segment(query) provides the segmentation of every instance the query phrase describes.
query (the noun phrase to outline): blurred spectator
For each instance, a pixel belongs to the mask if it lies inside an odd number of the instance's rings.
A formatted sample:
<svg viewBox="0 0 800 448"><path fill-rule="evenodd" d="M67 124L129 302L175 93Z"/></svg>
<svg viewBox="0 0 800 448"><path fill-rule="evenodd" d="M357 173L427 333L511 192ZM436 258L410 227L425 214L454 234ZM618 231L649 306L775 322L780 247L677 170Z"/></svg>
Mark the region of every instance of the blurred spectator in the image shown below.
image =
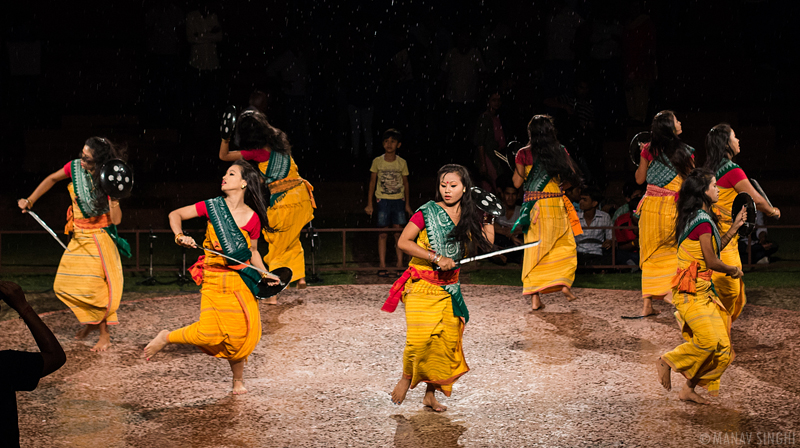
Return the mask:
<svg viewBox="0 0 800 448"><path fill-rule="evenodd" d="M632 229L615 229L615 234L617 246L615 256L615 264L634 266L633 272L638 271L639 258L638 235L638 221L633 213L644 193L644 187L639 185L634 182L628 182L623 187L623 193L626 202L619 207L613 215L612 220L614 226L624 226L635 227Z"/></svg>
<svg viewBox="0 0 800 448"><path fill-rule="evenodd" d="M585 20L563 0L558 0L555 4L553 12L548 18L546 34L546 59L544 69L545 95L550 96L557 96L569 90L574 83L576 66L575 61L574 43L577 30Z"/></svg>
<svg viewBox="0 0 800 448"><path fill-rule="evenodd" d="M260 112L269 118L271 118L267 113L271 102L269 96L265 92L258 90L254 90L251 94L248 101L248 107L244 110L252 110Z"/></svg>
<svg viewBox="0 0 800 448"><path fill-rule="evenodd" d="M218 93L218 74L220 67L216 44L222 40L223 36L217 15L211 9L211 2L203 1L199 8L188 13L186 17L186 34L190 47L190 57L189 64L193 71L191 76L194 89L190 92L194 100L198 100L205 105L215 106Z"/></svg>
<svg viewBox="0 0 800 448"><path fill-rule="evenodd" d="M644 12L640 1L635 1L630 4L629 21L625 28L623 39L623 53L624 57L623 66L625 81L625 92L628 114L631 119L638 123L644 123L646 119L651 88L657 77L656 38L656 28L649 15Z"/></svg>
<svg viewBox="0 0 800 448"><path fill-rule="evenodd" d="M612 225L610 215L598 209L602 196L596 187L587 187L581 190L578 215L584 233L575 237L577 248L578 264L583 265L608 264L608 256L612 241L612 229L587 229L586 227L608 227Z"/></svg>
<svg viewBox="0 0 800 448"><path fill-rule="evenodd" d="M499 92L493 89L487 100L487 110L480 115L477 121L474 139L474 144L476 148L475 161L480 178L479 184L488 191L499 194L497 183L498 177L512 175L509 165L498 158L494 151L503 150L506 146L506 138L499 114L502 100Z"/></svg>
<svg viewBox="0 0 800 448"><path fill-rule="evenodd" d="M19 433L16 391L31 391L36 388L40 379L59 369L66 361L66 356L57 339L27 302L21 288L17 284L6 281L0 281L0 299L17 312L32 334L40 351L39 353L10 350L0 351L0 384L2 388L0 400L0 447L19 447Z"/></svg>
<svg viewBox="0 0 800 448"><path fill-rule="evenodd" d="M495 234L495 245L501 248L507 248L517 246L523 244L523 239L522 230L518 228L514 235L510 232L520 215L521 206L517 205L520 197L518 189L514 187L510 176L504 176L497 179L498 187L501 191L501 199L505 207L505 214L495 218L494 226ZM503 258L503 260L521 264L523 256L522 250L499 256Z"/></svg>
<svg viewBox="0 0 800 448"><path fill-rule="evenodd" d="M740 237L739 242L739 251L741 260L743 264L755 263L760 264L768 264L770 261L769 257L773 256L777 251L779 247L776 243L767 241L768 231L766 228L758 227L754 234L744 238ZM756 211L756 226L764 226L764 214L760 211ZM752 257L748 258L748 242L750 246L751 256Z"/></svg>
<svg viewBox="0 0 800 448"><path fill-rule="evenodd" d="M361 137L363 135L366 159L372 158L373 150L373 133L374 101L378 85L377 72L371 43L361 37L356 37L352 50L349 67L347 69L345 94L351 130L351 154L354 159L359 158Z"/></svg>
<svg viewBox="0 0 800 448"><path fill-rule="evenodd" d="M289 41L289 46L282 54L267 67L266 75L270 78L276 78L280 81L281 89L281 100L284 112L284 122L282 126L285 130L294 148L305 150L311 146L311 138L309 120L309 102L308 98L310 77L309 72L309 57L299 36L290 36Z"/></svg>
<svg viewBox="0 0 800 448"><path fill-rule="evenodd" d="M471 122L476 112L475 107L477 96L479 78L486 70L479 50L471 44L469 35L461 30L456 36L456 46L447 53L442 61L440 79L445 80L445 93L444 97L446 101L445 149L449 149L454 145L462 144L466 139L466 133L467 123ZM465 164L468 157L462 154L456 154L455 160Z"/></svg>
<svg viewBox="0 0 800 448"><path fill-rule="evenodd" d="M150 0L145 15L145 29L147 36L147 61L149 72L144 90L145 100L143 101L148 117L161 126L167 123L173 123L181 114L182 83L180 82L182 68L179 64L179 56L185 44L183 37L185 33L184 29L186 16L182 10L171 1L165 2Z"/></svg>

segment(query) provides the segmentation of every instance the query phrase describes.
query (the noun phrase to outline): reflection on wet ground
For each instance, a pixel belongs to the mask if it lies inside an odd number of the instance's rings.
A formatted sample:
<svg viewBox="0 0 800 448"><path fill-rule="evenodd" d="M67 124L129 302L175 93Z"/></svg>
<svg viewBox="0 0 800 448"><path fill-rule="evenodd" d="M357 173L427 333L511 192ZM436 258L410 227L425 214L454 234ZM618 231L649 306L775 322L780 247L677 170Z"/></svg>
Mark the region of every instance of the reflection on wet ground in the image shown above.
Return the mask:
<svg viewBox="0 0 800 448"><path fill-rule="evenodd" d="M666 392L657 384L653 360L682 341L669 304L656 303L662 314L654 318L626 322L619 317L640 305L636 292L576 290L580 299L570 304L557 294L544 296L547 309L532 313L516 287L463 286L472 317L464 332L464 352L471 370L455 384L452 396L440 400L450 408L441 414L422 408L423 386L410 391L402 406L391 405L389 394L400 374L405 328L402 310L392 314L378 311L388 289L385 285L317 287L283 293L278 306L260 305L265 334L245 366L246 396L232 396L229 363L208 356L189 346L169 346L147 363L141 356L144 345L163 328L174 329L192 322L199 316L199 295L159 298L123 305L120 310L121 324L112 330L114 345L106 354L88 351L95 341L75 341L72 337L78 327L71 312L55 313L43 318L64 344L69 360L61 370L41 380L37 391L18 393L23 447L217 447L338 446L454 447L459 446L700 446L708 433L798 431L800 410L800 367L796 342L800 333L800 312L749 305L733 327L732 340L738 356L723 378L720 397L710 407L683 403L676 397L683 378L673 373L674 392ZM20 320L0 322L0 348L34 350L36 345Z"/></svg>
<svg viewBox="0 0 800 448"><path fill-rule="evenodd" d="M410 418L400 414L390 416L397 422L397 428L394 439L394 448L446 448L459 447L458 439L467 430L464 426L452 423L445 415L428 410L415 412Z"/></svg>

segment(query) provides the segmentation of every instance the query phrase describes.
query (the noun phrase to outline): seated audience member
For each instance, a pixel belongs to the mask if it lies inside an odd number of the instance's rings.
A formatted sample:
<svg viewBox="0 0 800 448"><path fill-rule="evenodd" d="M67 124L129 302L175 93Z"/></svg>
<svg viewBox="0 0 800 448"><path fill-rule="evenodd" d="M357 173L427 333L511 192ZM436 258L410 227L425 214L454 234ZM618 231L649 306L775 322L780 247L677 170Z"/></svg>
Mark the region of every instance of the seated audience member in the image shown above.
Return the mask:
<svg viewBox="0 0 800 448"><path fill-rule="evenodd" d="M20 447L19 434L16 391L33 391L41 378L59 369L66 361L66 356L59 342L48 327L42 321L26 300L23 291L16 283L0 280L0 299L17 312L31 332L41 352L27 352L12 350L0 351L0 438L0 447Z"/></svg>
<svg viewBox="0 0 800 448"><path fill-rule="evenodd" d="M633 270L635 273L638 269L639 259L638 236L638 221L633 212L644 193L644 188L634 182L629 182L623 186L623 192L626 202L619 207L614 214L612 221L614 226L631 226L637 228L631 229L615 229L615 233L617 246L615 256L615 264L635 266Z"/></svg>
<svg viewBox="0 0 800 448"><path fill-rule="evenodd" d="M511 230L514 224L519 217L521 208L517 203L519 199L519 190L515 188L509 177L502 177L497 180L498 188L501 192L502 197L500 198L504 205L506 210L505 214L495 218L494 226L495 232L495 245L501 248L507 248L517 246L523 244L523 237L521 229L517 229L516 234L511 234ZM499 256L504 257L506 261L510 261L516 263L522 263L523 254L522 250Z"/></svg>
<svg viewBox="0 0 800 448"><path fill-rule="evenodd" d="M758 227L755 232L748 237L739 237L739 251L742 264L748 264L752 263L761 264L769 264L770 258L778 251L778 245L773 242L767 241L768 230L762 227ZM756 216L756 226L764 226L764 215L762 211L757 211ZM752 257L748 260L748 241L749 243Z"/></svg>
<svg viewBox="0 0 800 448"><path fill-rule="evenodd" d="M587 229L587 227L611 227L611 218L607 213L597 209L603 198L596 187L587 187L582 189L580 197L578 214L582 228L584 229L583 234L575 237L577 247L578 265L610 264L609 250L612 243L612 229Z"/></svg>

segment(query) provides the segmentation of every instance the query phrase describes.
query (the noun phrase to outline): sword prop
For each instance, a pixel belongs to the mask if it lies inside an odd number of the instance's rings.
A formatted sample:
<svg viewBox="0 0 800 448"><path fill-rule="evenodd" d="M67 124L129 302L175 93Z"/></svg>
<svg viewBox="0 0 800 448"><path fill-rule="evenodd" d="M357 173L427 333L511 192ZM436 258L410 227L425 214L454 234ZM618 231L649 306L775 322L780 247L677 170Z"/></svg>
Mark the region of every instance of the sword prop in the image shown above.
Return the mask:
<svg viewBox="0 0 800 448"><path fill-rule="evenodd" d="M195 248L202 249L209 252L227 259L238 263L246 267L251 268L263 274L266 274L272 276L274 275L269 272L257 267L251 264L248 264L237 259L215 250L203 247L199 247L195 246ZM280 285L282 286L285 284L281 281Z"/></svg>
<svg viewBox="0 0 800 448"><path fill-rule="evenodd" d="M539 245L541 241L536 241L521 245L484 254L476 256L463 259L455 262L457 266L460 266L467 263L479 260L493 257L499 255L516 251L523 250L530 247L534 247Z"/></svg>
<svg viewBox="0 0 800 448"><path fill-rule="evenodd" d="M65 250L69 251L66 245L62 242L54 231L34 212L28 209L26 213L32 217L52 236Z"/></svg>
<svg viewBox="0 0 800 448"><path fill-rule="evenodd" d="M770 207L774 208L774 207L769 199L763 190L758 182L758 181L753 178L750 178L750 180L757 192L765 199L767 203Z"/></svg>

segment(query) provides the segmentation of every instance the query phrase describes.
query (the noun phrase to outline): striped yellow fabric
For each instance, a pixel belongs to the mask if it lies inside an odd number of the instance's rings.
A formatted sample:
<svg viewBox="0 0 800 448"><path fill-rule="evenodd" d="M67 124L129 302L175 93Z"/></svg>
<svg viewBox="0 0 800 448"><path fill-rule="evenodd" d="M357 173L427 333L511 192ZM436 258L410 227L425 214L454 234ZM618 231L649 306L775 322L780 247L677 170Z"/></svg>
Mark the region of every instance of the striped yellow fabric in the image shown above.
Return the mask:
<svg viewBox="0 0 800 448"><path fill-rule="evenodd" d="M712 397L718 395L721 376L735 355L730 342L730 317L713 291L711 282L698 278L696 285L696 294L680 293L677 287L673 289L673 303L677 309L675 313L683 338L687 341L661 357L674 370L681 373L688 379L699 379L698 385L707 388ZM698 241L685 239L678 250L678 266L682 269L687 268L693 260L698 262L698 272L708 270Z"/></svg>
<svg viewBox="0 0 800 448"><path fill-rule="evenodd" d="M436 385L446 396L450 396L453 382L470 370L463 356L462 341L464 326L462 320L454 315L450 295L442 288L422 280L411 280L406 286L403 296L407 328L406 343L403 356L403 376L411 381L412 390L420 381ZM430 262L414 257L410 264L419 270L431 270ZM430 249L427 233L423 228L417 240L417 244L426 249Z"/></svg>
<svg viewBox="0 0 800 448"><path fill-rule="evenodd" d="M744 283L742 279L734 279L721 272L715 272L712 277L719 299L730 313L731 321L735 321L741 313L746 303ZM719 187L719 200L714 206L714 211L720 218L719 225L721 234L724 235L730 228L732 224L731 209L737 193L734 188L725 188ZM737 233L722 251L719 257L723 263L741 268L742 262L738 250L739 235Z"/></svg>
<svg viewBox="0 0 800 448"><path fill-rule="evenodd" d="M671 281L677 269L676 258L676 248L673 238L677 213L675 198L670 196L661 197L645 196L638 208L639 216L640 267L642 271L642 297L665 296L671 290ZM678 176L663 188L673 191L679 191L682 183L682 178Z"/></svg>
<svg viewBox="0 0 800 448"><path fill-rule="evenodd" d="M116 246L110 236L102 229L79 229L77 221L70 242L60 261L53 288L57 297L68 306L82 324L97 324L105 320L109 325L118 324L117 312L123 291L123 275L120 257ZM73 210L76 218L82 218L75 199L75 195L71 182L68 187L73 204Z"/></svg>
<svg viewBox="0 0 800 448"><path fill-rule="evenodd" d="M292 282L305 277L305 269L304 252L300 240L300 234L304 226L313 219L313 208L308 188L304 182L287 191L281 199L268 209L268 217L269 225L278 231L271 233L264 232L264 237L269 246L268 251L263 258L265 264L270 271L282 267L289 267L293 273ZM298 169L293 159L287 178L299 178ZM258 165L262 172L266 171L267 162Z"/></svg>
<svg viewBox="0 0 800 448"><path fill-rule="evenodd" d="M257 301L237 272L221 270L225 265L225 259L216 255L207 253L205 263L201 293L201 309L199 321L169 333L169 343L194 345L210 355L234 361L247 358L257 345L262 335L261 320ZM203 246L210 248L218 246L212 243L217 239L212 225L209 221ZM249 245L250 241L248 233L242 231Z"/></svg>
<svg viewBox="0 0 800 448"><path fill-rule="evenodd" d="M524 255L522 272L523 294L546 293L560 290L564 286L571 287L574 281L577 264L577 256L576 245L566 208L561 197L542 199L537 201L531 212L531 224L524 238L525 242L540 241L540 245L524 250ZM559 182L553 179L546 186L543 191L550 193L560 192ZM525 171L531 171L529 166Z"/></svg>

